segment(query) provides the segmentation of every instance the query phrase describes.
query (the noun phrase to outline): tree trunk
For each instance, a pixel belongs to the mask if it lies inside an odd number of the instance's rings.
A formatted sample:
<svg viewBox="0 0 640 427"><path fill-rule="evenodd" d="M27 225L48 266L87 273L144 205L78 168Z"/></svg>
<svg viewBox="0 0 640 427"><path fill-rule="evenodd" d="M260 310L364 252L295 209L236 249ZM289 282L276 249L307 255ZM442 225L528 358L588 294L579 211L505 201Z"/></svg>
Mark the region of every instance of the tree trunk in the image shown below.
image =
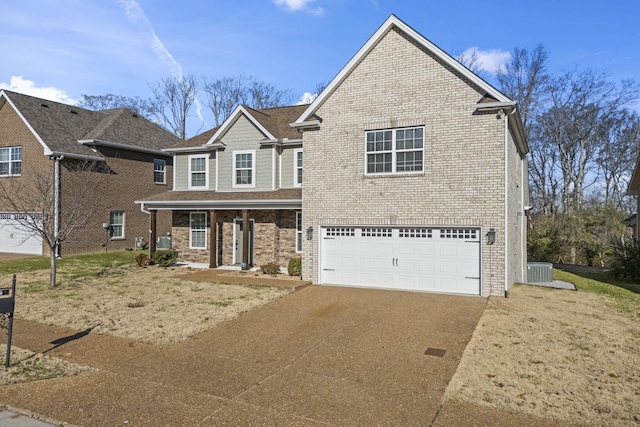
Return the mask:
<svg viewBox="0 0 640 427"><path fill-rule="evenodd" d="M58 249L57 245L54 245L54 247L50 248L50 287L53 287L52 288L56 286L57 260L56 256Z"/></svg>

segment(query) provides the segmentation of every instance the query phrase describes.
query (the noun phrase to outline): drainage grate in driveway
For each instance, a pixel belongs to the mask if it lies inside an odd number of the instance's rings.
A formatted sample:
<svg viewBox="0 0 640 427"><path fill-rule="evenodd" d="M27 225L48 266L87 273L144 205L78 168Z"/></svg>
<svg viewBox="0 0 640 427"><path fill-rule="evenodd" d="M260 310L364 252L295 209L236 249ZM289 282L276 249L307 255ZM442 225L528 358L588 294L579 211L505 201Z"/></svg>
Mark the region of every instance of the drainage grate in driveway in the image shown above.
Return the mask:
<svg viewBox="0 0 640 427"><path fill-rule="evenodd" d="M447 350L435 348L427 348L427 349L424 354L426 355L438 357L443 357Z"/></svg>

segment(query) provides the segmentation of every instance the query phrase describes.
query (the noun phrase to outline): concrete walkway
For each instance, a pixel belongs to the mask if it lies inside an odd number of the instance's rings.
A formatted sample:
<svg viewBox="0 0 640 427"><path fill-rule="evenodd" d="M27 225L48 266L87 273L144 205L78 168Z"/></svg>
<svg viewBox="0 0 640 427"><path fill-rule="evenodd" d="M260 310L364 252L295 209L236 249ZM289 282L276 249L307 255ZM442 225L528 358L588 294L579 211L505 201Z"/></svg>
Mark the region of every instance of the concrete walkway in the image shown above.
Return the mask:
<svg viewBox="0 0 640 427"><path fill-rule="evenodd" d="M51 342L78 332L24 321L16 322L14 340L15 345L97 368L93 374L0 387L0 402L54 419L83 426L196 426L237 425L394 425L440 426L463 425L510 425L555 426L548 421L464 404L443 404L443 395L486 304L487 299L468 297L331 287L310 286L173 346L164 347L92 333L53 349Z"/></svg>

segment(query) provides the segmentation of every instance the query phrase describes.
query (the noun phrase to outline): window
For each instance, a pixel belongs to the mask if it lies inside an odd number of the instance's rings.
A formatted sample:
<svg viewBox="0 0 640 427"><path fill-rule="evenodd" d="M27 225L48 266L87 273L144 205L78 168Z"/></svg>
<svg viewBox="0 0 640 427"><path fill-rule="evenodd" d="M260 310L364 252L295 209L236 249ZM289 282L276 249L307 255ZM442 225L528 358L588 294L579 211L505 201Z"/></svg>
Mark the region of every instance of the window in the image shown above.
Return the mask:
<svg viewBox="0 0 640 427"><path fill-rule="evenodd" d="M110 212L110 237L113 239L121 239L125 237L124 231L125 223L125 213L121 211Z"/></svg>
<svg viewBox="0 0 640 427"><path fill-rule="evenodd" d="M21 156L21 147L4 147L0 148L0 176L17 176L21 175L21 165L22 161Z"/></svg>
<svg viewBox="0 0 640 427"><path fill-rule="evenodd" d="M387 174L421 172L424 170L423 163L424 137L424 128L420 127L406 128L391 130L383 130L366 132L366 174Z"/></svg>
<svg viewBox="0 0 640 427"><path fill-rule="evenodd" d="M166 184L166 160L160 159L154 159L154 183L159 184Z"/></svg>
<svg viewBox="0 0 640 427"><path fill-rule="evenodd" d="M249 151L234 151L233 183L233 187L239 188L248 187L255 187L255 162L254 160L255 150Z"/></svg>
<svg viewBox="0 0 640 427"><path fill-rule="evenodd" d="M206 249L206 212L190 212L190 249Z"/></svg>
<svg viewBox="0 0 640 427"><path fill-rule="evenodd" d="M303 158L303 153L302 149L294 149L294 187L301 187L302 185Z"/></svg>
<svg viewBox="0 0 640 427"><path fill-rule="evenodd" d="M296 216L296 252L302 252L302 239L303 235L302 230L302 213L297 211Z"/></svg>
<svg viewBox="0 0 640 427"><path fill-rule="evenodd" d="M206 156L199 155L189 156L189 189L195 188L206 189L208 186L208 164Z"/></svg>

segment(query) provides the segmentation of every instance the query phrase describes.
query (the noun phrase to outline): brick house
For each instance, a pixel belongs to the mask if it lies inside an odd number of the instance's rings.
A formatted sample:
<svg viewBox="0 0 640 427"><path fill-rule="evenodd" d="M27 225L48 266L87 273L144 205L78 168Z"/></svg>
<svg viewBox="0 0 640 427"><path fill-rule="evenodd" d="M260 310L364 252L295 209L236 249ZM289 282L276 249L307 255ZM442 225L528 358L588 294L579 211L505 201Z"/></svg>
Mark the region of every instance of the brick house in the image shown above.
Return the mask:
<svg viewBox="0 0 640 427"><path fill-rule="evenodd" d="M528 206L527 147L516 103L490 85L392 14L310 105L257 111L240 106L222 126L172 149L176 171L173 191L140 202L153 213L166 209L173 210L173 235L182 260L209 263L210 267L243 263L257 265L274 260L283 265L295 252L302 255L302 279L318 284L368 287L487 296L506 294L513 283L526 279L526 222L524 213ZM301 167L304 147L304 173ZM242 231L251 228L251 236Z"/></svg>
<svg viewBox="0 0 640 427"><path fill-rule="evenodd" d="M89 253L107 249L120 250L134 247L136 238L149 239L148 216L134 203L136 199L163 191L172 181L172 157L160 150L176 144L179 139L155 124L124 108L101 111L91 111L80 108L9 91L1 90L0 95L0 184L9 191L33 191L34 181L55 176L54 171L58 165L59 177L60 223L64 224L79 189L79 180L89 179L96 181L92 214L84 226L73 231L61 246L61 254ZM9 252L48 255L48 247L40 237L24 229L15 218L28 213L36 218L46 214L41 206L29 206L20 212L12 211L11 206L0 201L0 252ZM170 218L167 213L157 220L160 233L170 233ZM86 164L93 164L91 173L83 169ZM105 230L103 224L109 224L109 229ZM51 180L51 192L55 188Z"/></svg>
<svg viewBox="0 0 640 427"><path fill-rule="evenodd" d="M206 264L210 266L232 265L259 266L273 261L285 268L292 257L300 257L301 246L302 142L300 133L289 125L306 109L305 105L256 110L240 105L222 125L179 144L165 151L172 153L175 167L173 190L137 201L144 209L150 211L153 236L155 216L163 212L172 212L172 245L180 254L180 261Z"/></svg>

